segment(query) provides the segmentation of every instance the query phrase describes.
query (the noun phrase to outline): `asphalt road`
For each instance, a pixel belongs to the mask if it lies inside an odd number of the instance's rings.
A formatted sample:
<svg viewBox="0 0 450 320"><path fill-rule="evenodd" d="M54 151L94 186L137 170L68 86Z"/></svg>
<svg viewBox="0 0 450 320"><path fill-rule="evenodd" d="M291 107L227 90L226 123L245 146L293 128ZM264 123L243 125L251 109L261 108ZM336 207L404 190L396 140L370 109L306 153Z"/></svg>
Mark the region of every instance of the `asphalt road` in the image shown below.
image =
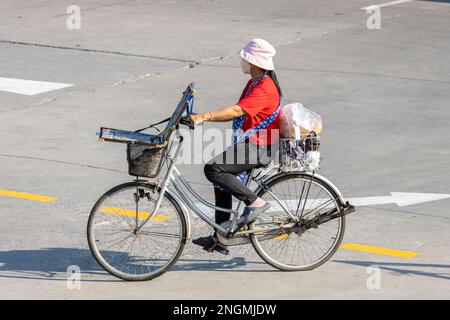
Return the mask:
<svg viewBox="0 0 450 320"><path fill-rule="evenodd" d="M368 29L366 22L370 15L362 8L372 4L369 0L329 1L215 1L78 0L76 4L81 10L81 29L67 29L67 9L74 1L31 1L3 0L0 4L0 78L66 83L73 86L33 95L8 92L0 79L0 298L96 299L100 298L151 299L314 299L405 299L450 299L450 211L449 130L450 112L450 3L446 1L412 1L381 7L381 29ZM263 262L250 245L232 248L229 256L208 253L188 243L180 260L171 271L153 281L130 283L119 280L103 271L92 258L86 240L86 223L91 208L100 195L113 186L129 180L124 145L98 142L95 134L100 126L134 130L170 115L187 83L197 82L196 110L203 111L234 104L248 78L241 73L236 53L249 39L263 37L276 47L275 66L287 102L299 101L322 115L324 127L321 137L322 168L319 173L330 179L348 199L361 198L357 214L349 216L343 244L358 244L361 250L341 248L328 263L313 271L292 273L279 272ZM212 189L203 176L202 165L185 165L180 167L194 187L208 199L212 199ZM402 203L377 203L372 197L388 197L392 192L415 193ZM69 266L78 266L81 271L80 289L71 289L67 284ZM378 266L381 275L379 288L368 287L367 282L371 274L370 266ZM196 218L193 222L193 236L206 235L209 231L205 223ZM58 198L48 202L32 200L22 193ZM439 194L438 200L423 200L424 194ZM204 128L218 126L207 123Z"/></svg>

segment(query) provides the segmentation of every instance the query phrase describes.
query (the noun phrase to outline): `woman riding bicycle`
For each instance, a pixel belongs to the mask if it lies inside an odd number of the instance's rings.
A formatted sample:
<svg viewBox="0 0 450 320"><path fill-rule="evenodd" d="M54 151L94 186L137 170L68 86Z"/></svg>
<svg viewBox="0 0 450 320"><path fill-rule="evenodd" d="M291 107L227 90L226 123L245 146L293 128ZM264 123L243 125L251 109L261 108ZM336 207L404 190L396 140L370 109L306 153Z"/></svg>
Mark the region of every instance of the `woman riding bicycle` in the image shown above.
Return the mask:
<svg viewBox="0 0 450 320"><path fill-rule="evenodd" d="M246 206L238 222L238 228L254 221L260 214L269 209L270 205L259 197L245 185L248 173L251 169L267 166L275 156L278 148L279 131L278 118L280 108L281 90L275 74L272 58L276 53L275 48L263 39L253 39L238 53L241 58L241 66L243 74L250 74L251 78L245 87L236 105L230 106L196 115L191 115L189 120L194 126L206 121L218 122L233 121L233 145L207 163L204 169L205 175L210 182L214 183L215 205L219 207L232 209L232 196L244 202ZM194 239L192 243L227 254L228 250L222 245L218 243L215 234L209 236ZM215 219L218 224L229 220L230 213L216 210Z"/></svg>
<svg viewBox="0 0 450 320"><path fill-rule="evenodd" d="M149 135L140 136L133 132L102 127L99 138L106 141L128 143L127 154L130 172L137 179L116 186L104 193L97 201L91 211L87 226L88 245L96 260L102 268L118 278L133 281L151 280L165 273L180 257L187 241L192 238L189 209L217 231L213 235L196 239L192 241L207 250L228 254L227 246L251 244L257 253L266 263L281 271L301 271L315 269L330 259L339 248L344 235L346 215L355 211L354 207L345 201L340 191L329 180L315 172L319 168L320 156L318 150L319 138L312 129L301 136L301 128L294 128L280 138L278 121L281 105L281 93L274 71L272 59L276 50L264 40L254 39L239 52L243 72L251 76L236 105L197 115L192 114L193 83L189 84L177 106L176 121L167 126L166 143L172 131L178 129L178 121L191 127L204 121L233 121L233 144L205 165L205 175L215 186L216 206L210 203L194 190L176 167L184 136L177 133L172 143L154 146L148 142ZM191 200L191 195L206 207L216 209L216 222L209 218L202 208ZM277 160L279 155L280 167L267 169L253 176L253 169L266 166L272 159ZM241 217L235 216L242 210L231 210L233 196L246 204ZM156 178L165 163L168 171L162 181L149 181L138 177ZM258 184L255 192L249 189L250 179ZM190 109L188 118L181 118L182 109ZM290 161L297 161L301 166L291 167ZM282 121L288 115L283 107ZM307 162L308 154L313 161ZM131 154L137 147L138 153ZM230 222L230 212L234 216ZM131 148L135 140L135 148Z"/></svg>

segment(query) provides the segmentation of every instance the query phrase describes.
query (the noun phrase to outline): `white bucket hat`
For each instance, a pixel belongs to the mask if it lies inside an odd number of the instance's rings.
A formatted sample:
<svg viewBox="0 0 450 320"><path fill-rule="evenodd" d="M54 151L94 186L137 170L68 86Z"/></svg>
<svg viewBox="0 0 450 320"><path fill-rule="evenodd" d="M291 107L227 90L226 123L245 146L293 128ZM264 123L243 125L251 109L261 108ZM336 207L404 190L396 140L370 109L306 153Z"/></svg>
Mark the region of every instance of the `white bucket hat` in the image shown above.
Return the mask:
<svg viewBox="0 0 450 320"><path fill-rule="evenodd" d="M242 49L238 51L238 55L242 58L248 62L261 68L267 70L274 70L274 66L272 58L276 53L275 48L271 44L266 41L262 39L253 39Z"/></svg>

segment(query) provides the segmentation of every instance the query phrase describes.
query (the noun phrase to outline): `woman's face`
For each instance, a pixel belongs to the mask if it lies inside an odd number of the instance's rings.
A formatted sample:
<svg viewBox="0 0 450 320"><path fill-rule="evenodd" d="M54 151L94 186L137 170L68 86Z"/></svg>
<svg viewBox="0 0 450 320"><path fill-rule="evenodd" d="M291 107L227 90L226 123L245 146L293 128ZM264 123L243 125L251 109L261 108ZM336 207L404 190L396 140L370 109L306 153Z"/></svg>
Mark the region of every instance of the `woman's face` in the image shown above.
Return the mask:
<svg viewBox="0 0 450 320"><path fill-rule="evenodd" d="M247 60L241 58L241 68L243 73L246 74L250 74L250 63L246 61Z"/></svg>

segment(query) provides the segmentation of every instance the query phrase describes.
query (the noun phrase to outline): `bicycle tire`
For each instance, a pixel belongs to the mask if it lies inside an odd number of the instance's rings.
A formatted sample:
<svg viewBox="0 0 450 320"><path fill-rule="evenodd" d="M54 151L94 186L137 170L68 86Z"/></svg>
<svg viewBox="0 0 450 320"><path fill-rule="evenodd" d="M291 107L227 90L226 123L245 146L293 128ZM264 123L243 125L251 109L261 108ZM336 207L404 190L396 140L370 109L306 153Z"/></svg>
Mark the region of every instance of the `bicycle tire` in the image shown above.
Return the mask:
<svg viewBox="0 0 450 320"><path fill-rule="evenodd" d="M164 198L173 206L181 224L181 239L177 250L172 259L162 268L156 272L148 275L136 276L132 276L126 273L120 271L110 265L102 256L97 247L95 239L95 214L97 213L97 209L100 208L103 202L112 195L120 192L121 190L130 189L130 187L147 188L152 191L155 191L156 185L143 181L137 182L128 182L114 187L103 194L97 201L91 211L87 226L87 238L90 250L98 264L106 271L114 276L127 281L145 281L154 279L160 276L169 270L176 262L180 256L184 248L187 238L187 230L186 219L180 206L176 200L167 192L164 194ZM156 192L160 192L159 188Z"/></svg>
<svg viewBox="0 0 450 320"><path fill-rule="evenodd" d="M285 264L280 263L268 255L262 247L260 242L258 240L256 234L251 234L250 237L251 242L255 250L264 261L273 267L283 271L301 271L312 270L320 266L329 260L335 253L338 249L342 241L345 231L345 216L343 215L335 219L339 221L339 232L335 241L332 246L321 259L311 264L299 266L288 266ZM283 173L269 178L265 183L268 189L270 189L282 182L291 179L300 178L309 180L321 186L330 193L333 198L337 200L337 207L342 206L342 200L333 188L320 179L304 172L297 172ZM259 197L263 197L265 193L264 188L259 188L255 191ZM249 225L249 229L255 229L255 221Z"/></svg>

